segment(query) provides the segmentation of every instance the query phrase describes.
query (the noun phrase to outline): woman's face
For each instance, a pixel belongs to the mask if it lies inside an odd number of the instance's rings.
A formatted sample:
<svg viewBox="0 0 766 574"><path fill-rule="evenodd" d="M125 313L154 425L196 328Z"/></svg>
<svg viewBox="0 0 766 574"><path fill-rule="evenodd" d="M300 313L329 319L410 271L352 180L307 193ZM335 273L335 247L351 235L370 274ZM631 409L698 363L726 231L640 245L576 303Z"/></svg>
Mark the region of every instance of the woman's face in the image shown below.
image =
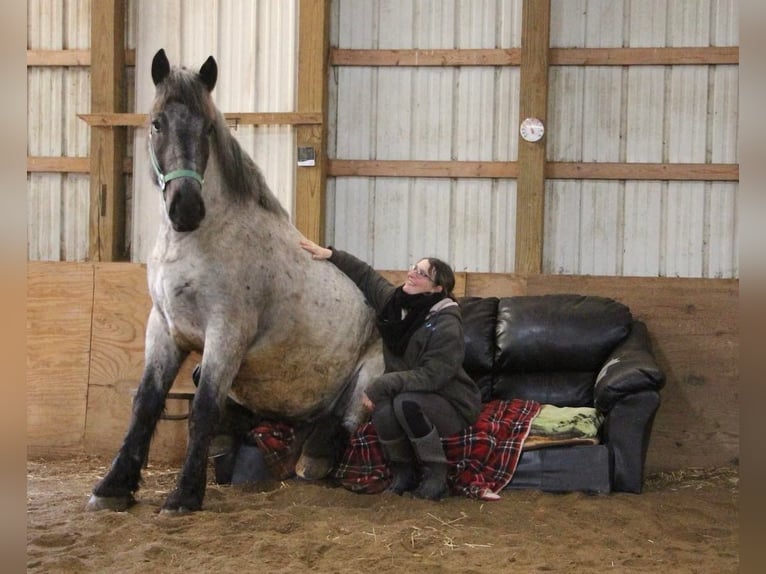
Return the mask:
<svg viewBox="0 0 766 574"><path fill-rule="evenodd" d="M432 273L427 259L422 259L410 267L405 281L403 287L404 292L411 295L426 293L438 292L442 291L442 287L435 285L431 277Z"/></svg>

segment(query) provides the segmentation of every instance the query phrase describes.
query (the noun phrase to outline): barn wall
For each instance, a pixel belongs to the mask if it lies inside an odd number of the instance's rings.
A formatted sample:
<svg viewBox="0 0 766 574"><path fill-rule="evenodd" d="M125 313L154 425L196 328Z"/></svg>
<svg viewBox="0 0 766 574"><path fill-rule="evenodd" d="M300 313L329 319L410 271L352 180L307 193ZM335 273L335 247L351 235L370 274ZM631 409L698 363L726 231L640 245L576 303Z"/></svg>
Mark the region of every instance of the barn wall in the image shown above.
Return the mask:
<svg viewBox="0 0 766 574"><path fill-rule="evenodd" d="M584 67L576 66L552 67L550 80L548 157L552 161L699 163L737 163L738 70L736 66L679 65L673 66ZM701 277L738 277L736 183L633 181L601 182L593 181L549 180L546 191L546 221L544 269L548 273ZM738 40L737 2L704 0L688 2L658 0L626 2L607 0L552 0L551 47L566 48L737 46Z"/></svg>
<svg viewBox="0 0 766 574"><path fill-rule="evenodd" d="M89 135L87 125L75 115L88 112L90 103L90 73L88 67L29 67L27 88L28 106L27 118L28 128L27 154L31 156L52 157L87 157L89 153ZM88 253L89 180L87 173L29 173L27 177L28 255L29 260L84 260ZM90 44L90 0L28 0L27 5L28 49L88 49Z"/></svg>
<svg viewBox="0 0 766 574"><path fill-rule="evenodd" d="M737 182L549 180L547 184L543 265L544 273L737 278L738 274ZM551 161L737 163L738 65L680 65L676 66L555 66L551 67L546 156ZM329 72L329 155L338 159L517 160L518 66L409 68L335 67ZM465 271L511 272L515 264L516 181L512 179L339 177L328 179L326 242L350 249L382 268L402 268L421 254L439 255ZM221 62L221 77L214 97L225 112L294 110L297 0L129 2L126 11L126 48L136 49L136 68L127 67L128 112L144 112L153 93L147 67L155 50L163 44L174 61L196 67L211 53ZM343 48L519 48L522 0L331 0L331 45ZM738 42L738 0L551 0L551 47L595 47L736 46ZM76 116L89 111L90 74L87 66L28 68L28 156L88 158L88 126ZM28 259L82 261L87 258L89 183L87 173L28 173ZM91 0L29 0L28 5L28 49L89 49ZM158 216L157 197L148 182L144 130L127 128L136 177L126 176L128 245L132 261L144 261L155 236ZM235 134L260 165L278 198L292 212L295 171L294 128L236 126Z"/></svg>
<svg viewBox="0 0 766 574"><path fill-rule="evenodd" d="M131 398L142 373L145 325L150 306L145 265L129 263L55 263L34 262L28 263L27 330L28 361L27 376L27 442L29 455L49 457L77 454L113 455L121 443L130 414ZM657 359L668 378L649 447L647 467L650 472L725 465L739 456L739 420L738 331L736 313L739 296L739 280L555 276L460 273L455 293L482 296L571 292L609 296L628 304L635 317L647 323ZM182 421L162 421L150 452L150 460L179 460L186 446L186 424ZM192 391L191 370L200 357L190 356L174 384L174 390ZM186 403L169 400L168 408L174 415L185 411ZM400 280L403 272L385 272L392 281Z"/></svg>
<svg viewBox="0 0 766 574"><path fill-rule="evenodd" d="M634 66L551 66L546 136L548 161L655 163L737 163L738 65ZM737 182L547 180L543 264L543 273L683 277L737 277ZM337 67L331 75L329 156L340 159L480 160L517 161L519 67ZM328 243L352 250L378 267L403 268L415 258L431 253L451 261L457 270L501 272L514 271L516 194L514 179L444 179L389 177L337 177L328 182ZM406 0L396 2L335 0L330 38L334 47L354 49L519 48L522 2ZM551 0L551 47L564 48L737 46L738 1L734 0Z"/></svg>
<svg viewBox="0 0 766 574"><path fill-rule="evenodd" d="M519 67L405 68L338 67L330 74L329 157L342 159L423 160L509 160L517 156ZM328 221L327 242L353 252L380 268L404 268L419 256L434 255L450 261L456 270L506 272L514 269L516 180L338 177L328 181ZM380 49L520 48L521 1L498 2L483 0L464 2L434 0L385 2L339 0L332 3L331 44L339 48Z"/></svg>

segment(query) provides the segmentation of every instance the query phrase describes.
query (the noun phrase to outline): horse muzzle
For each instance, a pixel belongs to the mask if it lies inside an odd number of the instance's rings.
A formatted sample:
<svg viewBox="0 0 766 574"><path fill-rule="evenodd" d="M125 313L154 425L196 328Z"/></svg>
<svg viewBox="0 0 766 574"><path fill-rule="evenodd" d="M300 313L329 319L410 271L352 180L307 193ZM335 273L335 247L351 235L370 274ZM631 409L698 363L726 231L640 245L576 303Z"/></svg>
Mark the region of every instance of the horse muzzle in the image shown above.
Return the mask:
<svg viewBox="0 0 766 574"><path fill-rule="evenodd" d="M205 205L198 187L196 184L189 182L183 182L178 187L168 185L176 189L168 189L168 198L169 202L168 215L174 230L178 232L191 232L198 228L205 216Z"/></svg>

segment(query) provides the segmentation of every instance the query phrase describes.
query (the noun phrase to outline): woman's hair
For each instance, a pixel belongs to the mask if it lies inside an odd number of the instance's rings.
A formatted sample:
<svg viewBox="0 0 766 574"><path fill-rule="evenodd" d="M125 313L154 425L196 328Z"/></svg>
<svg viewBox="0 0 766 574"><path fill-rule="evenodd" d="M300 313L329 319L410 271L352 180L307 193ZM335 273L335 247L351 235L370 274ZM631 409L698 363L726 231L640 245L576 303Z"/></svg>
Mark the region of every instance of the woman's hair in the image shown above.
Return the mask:
<svg viewBox="0 0 766 574"><path fill-rule="evenodd" d="M455 285L455 275L450 265L440 259L432 257L427 257L425 259L429 262L431 278L434 284L442 287L447 297L455 299L453 292Z"/></svg>

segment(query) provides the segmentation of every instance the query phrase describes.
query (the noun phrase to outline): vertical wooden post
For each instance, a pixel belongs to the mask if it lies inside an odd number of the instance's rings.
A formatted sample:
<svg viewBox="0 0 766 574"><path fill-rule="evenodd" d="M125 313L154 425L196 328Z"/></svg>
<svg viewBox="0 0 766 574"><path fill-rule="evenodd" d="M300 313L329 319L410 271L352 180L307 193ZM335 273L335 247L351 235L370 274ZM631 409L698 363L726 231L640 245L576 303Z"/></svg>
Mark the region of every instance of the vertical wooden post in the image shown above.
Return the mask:
<svg viewBox="0 0 766 574"><path fill-rule="evenodd" d="M97 127L90 128L90 209L89 232L89 258L93 261L115 261L125 257L125 195L123 169L126 145L125 128ZM125 17L125 0L99 0L91 3L91 112L123 112L125 97L125 52L124 39Z"/></svg>
<svg viewBox="0 0 766 574"><path fill-rule="evenodd" d="M295 204L295 225L308 238L319 243L323 242L324 222L324 204L327 172L326 151L327 128L326 124L328 55L329 51L329 0L299 0L299 10L297 104L297 112L319 112L322 116L321 124L298 126L296 130L296 139L299 152L302 148L313 149L315 165L308 167L297 166Z"/></svg>
<svg viewBox="0 0 766 574"><path fill-rule="evenodd" d="M540 273L542 269L544 215L546 144L547 134L541 140L531 143L519 137L517 193L515 273ZM538 118L545 124L547 116L550 22L550 0L524 0L522 11L522 39L520 73L520 94L519 121L529 118Z"/></svg>

